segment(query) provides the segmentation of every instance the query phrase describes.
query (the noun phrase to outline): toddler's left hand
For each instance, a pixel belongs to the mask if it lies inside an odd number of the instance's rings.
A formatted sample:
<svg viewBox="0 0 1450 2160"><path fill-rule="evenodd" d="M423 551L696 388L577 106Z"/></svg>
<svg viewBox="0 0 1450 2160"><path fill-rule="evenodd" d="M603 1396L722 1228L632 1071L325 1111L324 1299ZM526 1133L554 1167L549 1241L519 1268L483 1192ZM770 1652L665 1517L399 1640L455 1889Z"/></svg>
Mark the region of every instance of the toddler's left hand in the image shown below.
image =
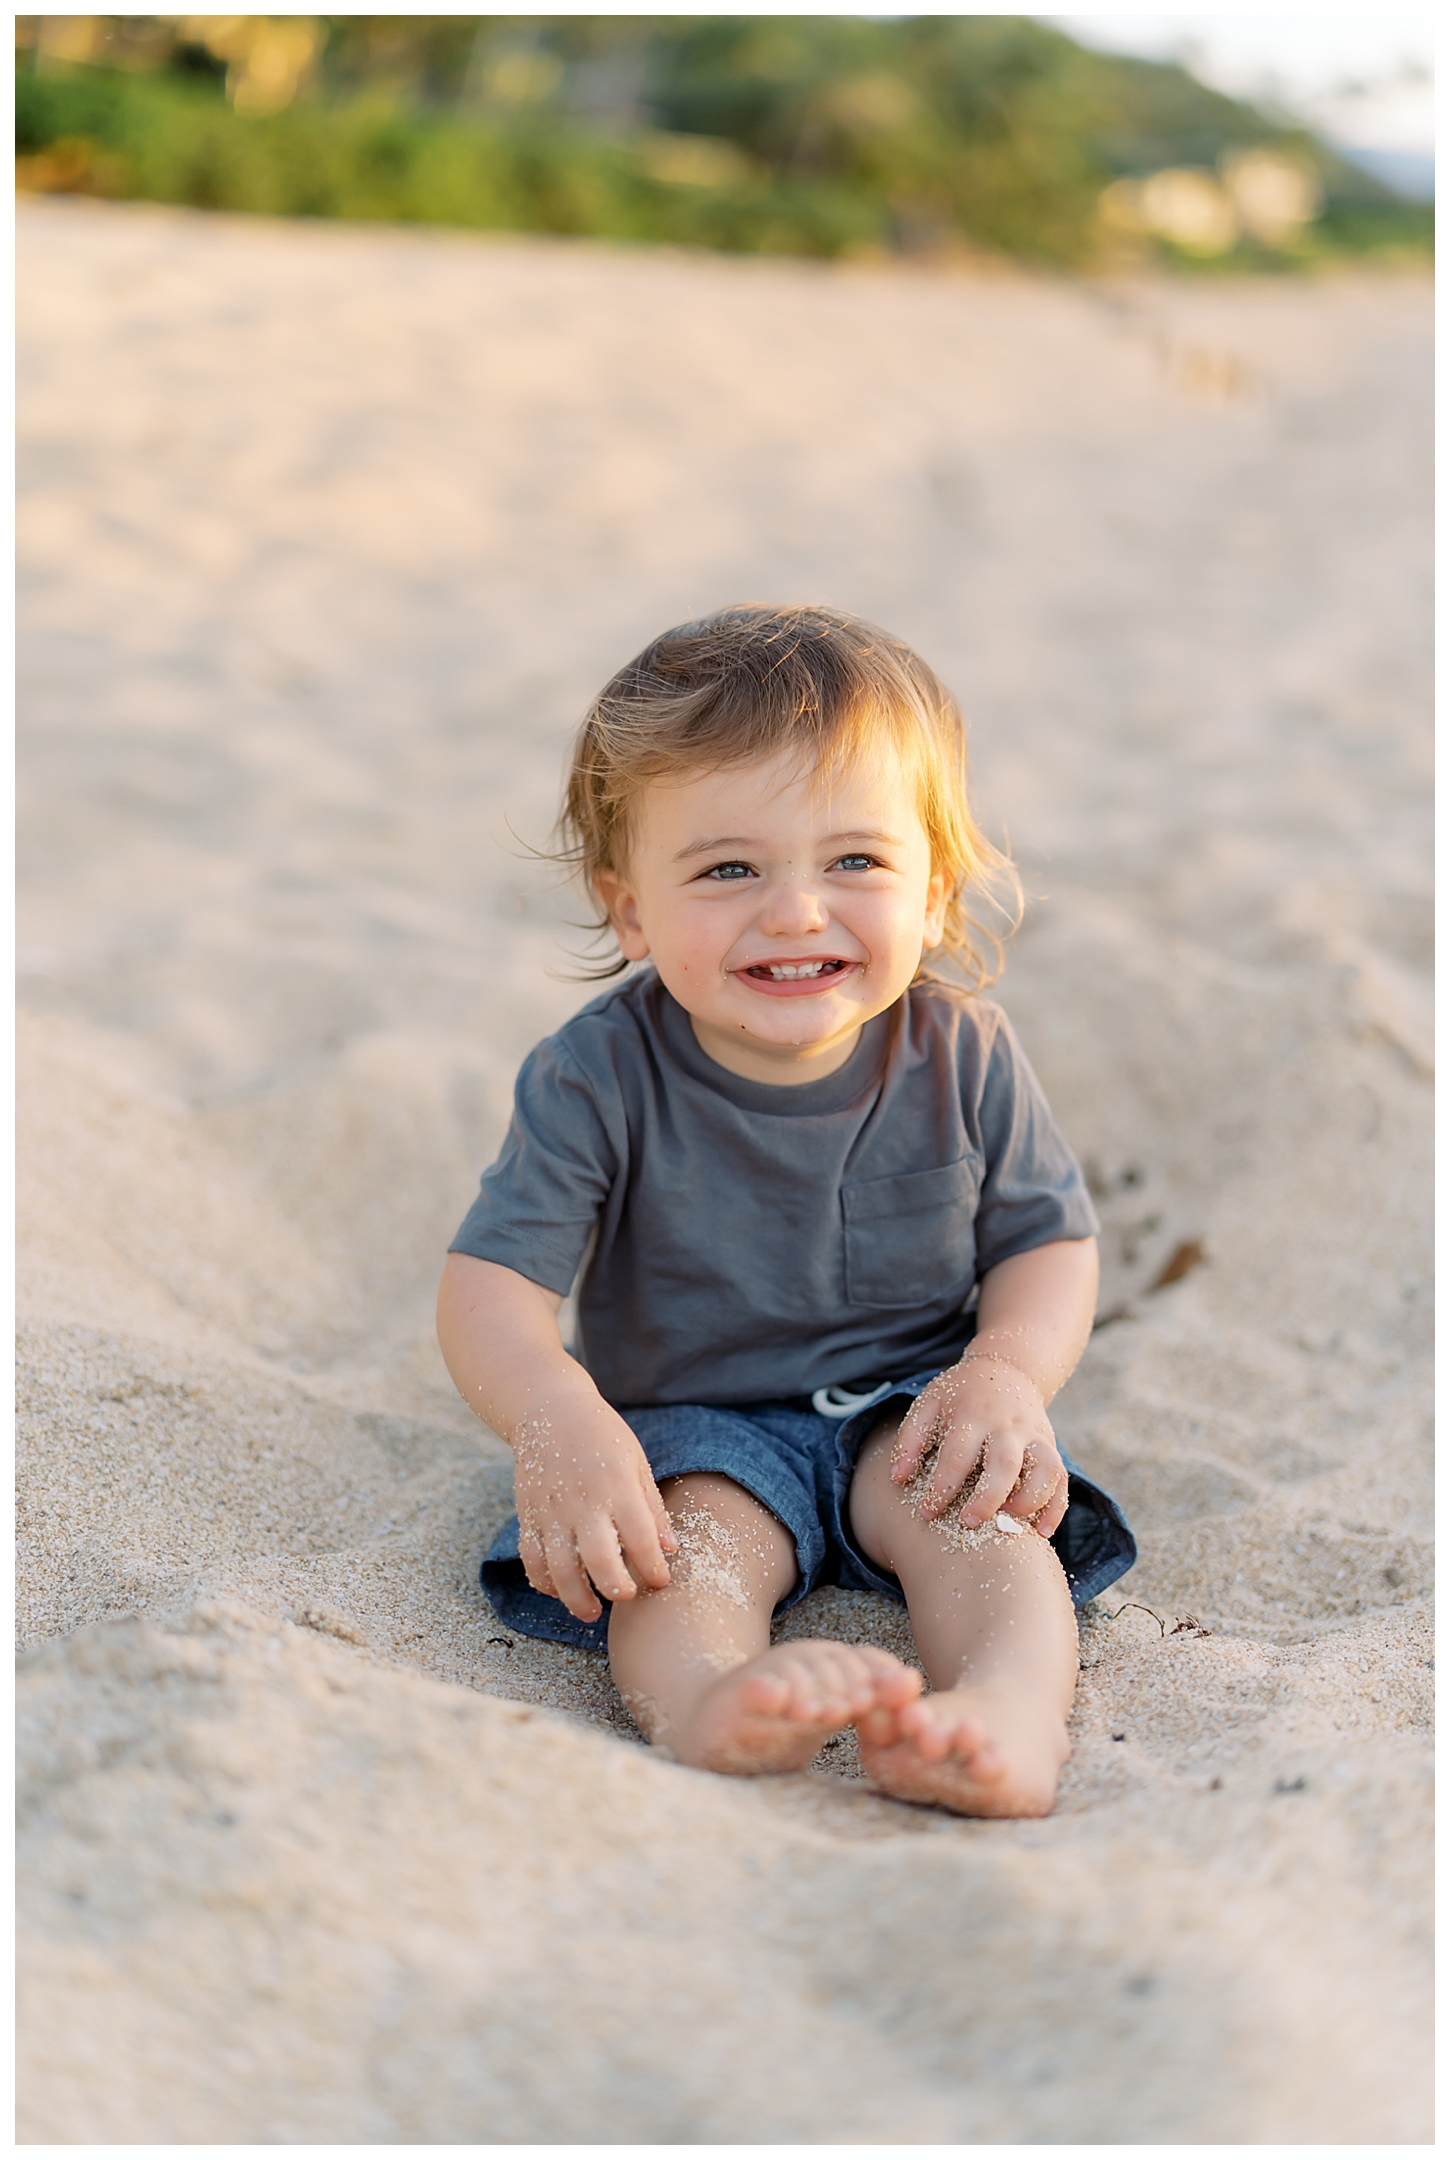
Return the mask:
<svg viewBox="0 0 1450 2160"><path fill-rule="evenodd" d="M911 1482L934 1447L937 1459L915 1510L922 1519L935 1520L950 1507L979 1468L981 1473L959 1518L967 1528L980 1526L1000 1510L1030 1523L1042 1537L1050 1537L1067 1510L1068 1480L1040 1392L1027 1374L997 1354L969 1350L960 1363L938 1376L919 1396L901 1423L893 1452L891 1478L899 1487Z"/></svg>

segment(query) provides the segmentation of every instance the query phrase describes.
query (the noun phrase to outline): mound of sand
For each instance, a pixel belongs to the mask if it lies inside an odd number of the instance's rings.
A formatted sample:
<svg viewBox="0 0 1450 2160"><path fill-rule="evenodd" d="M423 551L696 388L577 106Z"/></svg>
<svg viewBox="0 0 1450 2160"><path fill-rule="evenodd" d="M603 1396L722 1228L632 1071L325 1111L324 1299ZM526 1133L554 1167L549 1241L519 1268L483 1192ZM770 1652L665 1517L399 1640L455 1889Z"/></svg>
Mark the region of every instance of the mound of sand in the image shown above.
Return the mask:
<svg viewBox="0 0 1450 2160"><path fill-rule="evenodd" d="M312 228L51 200L22 207L22 1791L22 2137L41 2142L1368 2142L1428 2137L1428 1319L1427 286L1414 277L1123 289L691 258L572 244ZM1035 902L1000 991L1092 1176L1106 1224L1103 1323L1058 1409L1064 1439L1130 1509L1141 1564L1085 1618L1074 1758L1050 1821L975 1825L875 1797L842 1742L806 1777L739 1785L670 1766L638 1745L598 1660L509 1636L477 1592L477 1556L511 1502L508 1453L456 1403L431 1339L439 1255L501 1133L518 1058L587 993L560 976L576 908L519 845L547 832L563 747L588 691L652 631L733 597L820 596L888 622L919 645L969 703L987 822L1009 830ZM872 1597L824 1591L788 1624L909 1649L899 1613Z"/></svg>

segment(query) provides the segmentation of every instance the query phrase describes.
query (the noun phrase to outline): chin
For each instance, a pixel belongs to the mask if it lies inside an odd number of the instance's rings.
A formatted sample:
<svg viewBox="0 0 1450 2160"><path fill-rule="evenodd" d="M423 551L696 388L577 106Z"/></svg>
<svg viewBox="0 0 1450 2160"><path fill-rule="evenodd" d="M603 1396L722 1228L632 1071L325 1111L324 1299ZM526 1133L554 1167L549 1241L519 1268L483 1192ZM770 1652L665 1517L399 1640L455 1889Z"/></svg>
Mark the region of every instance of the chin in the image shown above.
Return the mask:
<svg viewBox="0 0 1450 2160"><path fill-rule="evenodd" d="M789 1047L801 1049L823 1045L832 1042L848 1030L861 1024L854 1016L824 1018L806 1025L796 1022L793 1026L784 1014L779 1026L768 1031L757 1027L750 1031L757 1039L774 1047Z"/></svg>

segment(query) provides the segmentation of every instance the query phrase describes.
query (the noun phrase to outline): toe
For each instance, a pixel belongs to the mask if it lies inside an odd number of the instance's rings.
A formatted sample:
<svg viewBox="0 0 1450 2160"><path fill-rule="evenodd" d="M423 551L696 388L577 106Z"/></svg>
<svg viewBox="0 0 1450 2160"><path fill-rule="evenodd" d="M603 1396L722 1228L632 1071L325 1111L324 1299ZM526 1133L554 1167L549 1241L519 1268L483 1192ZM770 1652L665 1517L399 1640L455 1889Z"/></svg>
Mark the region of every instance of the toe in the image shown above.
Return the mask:
<svg viewBox="0 0 1450 2160"><path fill-rule="evenodd" d="M905 1665L895 1664L893 1669L889 1669L878 1676L876 1684L877 1699L886 1704L899 1707L914 1701L921 1695L924 1683L920 1673Z"/></svg>
<svg viewBox="0 0 1450 2160"><path fill-rule="evenodd" d="M791 1715L802 1724L820 1724L829 1720L835 1698L834 1690L813 1675L802 1676L793 1689L790 1707Z"/></svg>
<svg viewBox="0 0 1450 2160"><path fill-rule="evenodd" d="M825 1666L829 1681L828 1691L833 1699L853 1701L871 1686L869 1666L858 1654L843 1648L839 1653L831 1657Z"/></svg>
<svg viewBox="0 0 1450 2160"><path fill-rule="evenodd" d="M923 1759L935 1765L945 1760L951 1749L951 1736L927 1703L914 1702L904 1706L898 1716L903 1734L912 1741Z"/></svg>
<svg viewBox="0 0 1450 2160"><path fill-rule="evenodd" d="M970 1769L974 1776L991 1777L1002 1770L1003 1760L1000 1748L977 1719L965 1716L957 1716L938 1725L939 1754L933 1759L951 1762Z"/></svg>
<svg viewBox="0 0 1450 2160"><path fill-rule="evenodd" d="M757 1672L748 1676L744 1683L743 1699L752 1710L769 1715L781 1715L791 1703L793 1691L786 1675L770 1672Z"/></svg>
<svg viewBox="0 0 1450 2160"><path fill-rule="evenodd" d="M875 1646L863 1646L861 1654L878 1684L890 1678L898 1679L904 1675L920 1681L920 1675L896 1656Z"/></svg>
<svg viewBox="0 0 1450 2160"><path fill-rule="evenodd" d="M897 1713L892 1709L878 1704L867 1712L860 1720L858 1730L860 1736L870 1747L888 1747L898 1739L900 1729Z"/></svg>
<svg viewBox="0 0 1450 2160"><path fill-rule="evenodd" d="M950 1752L953 1757L971 1770L973 1776L984 1781L990 1781L1002 1776L1006 1766L1002 1751L997 1744L971 1728L960 1730L952 1735Z"/></svg>

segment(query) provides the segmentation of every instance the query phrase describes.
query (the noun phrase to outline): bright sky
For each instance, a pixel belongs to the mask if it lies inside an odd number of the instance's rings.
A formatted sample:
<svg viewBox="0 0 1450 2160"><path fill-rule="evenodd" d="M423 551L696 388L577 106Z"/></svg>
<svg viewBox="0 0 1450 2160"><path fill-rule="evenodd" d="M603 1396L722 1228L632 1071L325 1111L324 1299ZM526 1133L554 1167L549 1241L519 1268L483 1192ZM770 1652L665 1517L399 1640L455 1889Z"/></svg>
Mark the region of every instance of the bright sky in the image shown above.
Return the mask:
<svg viewBox="0 0 1450 2160"><path fill-rule="evenodd" d="M1186 63L1199 78L1226 92L1284 108L1342 142L1387 149L1430 153L1434 146L1433 66L1435 17L1429 8L1393 6L1364 8L1355 14L1226 12L1170 15L1145 12L1118 14L1056 14L1047 18L1086 44Z"/></svg>

